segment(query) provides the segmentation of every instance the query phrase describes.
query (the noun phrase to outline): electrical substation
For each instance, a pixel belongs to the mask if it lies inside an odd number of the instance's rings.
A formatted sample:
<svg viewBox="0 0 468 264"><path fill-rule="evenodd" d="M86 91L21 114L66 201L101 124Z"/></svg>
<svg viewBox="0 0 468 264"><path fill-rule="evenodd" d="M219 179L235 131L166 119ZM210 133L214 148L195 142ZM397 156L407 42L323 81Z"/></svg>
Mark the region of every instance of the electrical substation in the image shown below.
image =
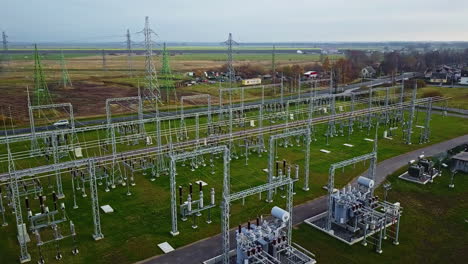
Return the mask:
<svg viewBox="0 0 468 264"><path fill-rule="evenodd" d="M402 208L398 202L392 203L385 201L379 201L379 197L375 196L374 193L377 156L376 151L368 154L334 164L330 167L328 188L328 210L325 212L305 220L306 223L350 245L360 242L365 246L368 244L374 245L377 253L382 253L382 241L388 237L392 238L395 245L399 245L399 240L400 218L402 214ZM357 180L355 186L349 185L340 190L335 190L334 185L335 170L360 162L370 160L370 165L367 177L361 175Z"/></svg>
<svg viewBox="0 0 468 264"><path fill-rule="evenodd" d="M411 72L400 77L403 83L335 93L332 74L327 78L299 82L298 87L288 87L282 82L251 86L236 86L233 62L233 47L236 43L230 33L227 42L228 83L219 84L218 97L208 94L177 96L175 88L159 84L153 60L153 32L146 17L144 30L145 74L136 96L109 98L105 101L106 119L101 123L83 125L75 119L72 103L53 104L46 82L39 55L35 57L35 86L27 101L31 132L19 134L7 133L0 141L6 151L0 155L0 162L8 170L0 172L0 210L4 224L0 229L1 236L15 238L19 262L49 263L53 259L67 263L80 253L79 245L110 239L115 231L106 227L107 216L101 214L101 203L112 206L118 212L118 202L106 199L112 193L119 193L129 201L137 198L137 186L143 183L169 196L164 212L158 211L153 215L170 221L170 229L164 231L168 243L186 233L195 233L208 226L214 226L222 233L221 254L204 263L281 263L316 264L315 255L293 242L293 196L312 192L314 168L310 147L321 142L331 147L337 138L346 139L345 149L352 148L351 139L358 137L360 144L374 144L372 152L330 165L328 178L327 211L307 219L306 223L350 245L360 242L374 245L376 252L381 253L384 242L389 237L396 246L399 242L400 219L405 205L380 199L373 193L378 184L376 166L379 134L383 140L402 140L407 144L429 142L431 134L432 105L436 103L444 103L446 99L440 96L417 98L417 86L405 90L404 79L415 77ZM430 161L421 156L409 165L407 179L425 184L440 173ZM335 190L335 170L369 161L369 171L350 184ZM232 209L249 204L260 207L233 232ZM250 179L236 179L230 172L245 169ZM73 86L63 61L63 86ZM256 91L261 97L254 102L245 96L246 91ZM163 67L167 77L170 72L166 46ZM175 111L163 112L158 109L163 104L173 104ZM135 115L122 117L116 114L120 107ZM130 51L128 58L129 72L135 74ZM54 126L37 125L40 120L58 124ZM270 209L270 215L258 215L258 210ZM160 95L163 88L169 90L165 99ZM130 37L127 33L128 50L132 50ZM83 221L86 216L83 232L77 220ZM233 248L229 239L233 234L236 242ZM9 225L15 226L12 232L4 232ZM261 161L264 167L258 170L255 163ZM106 54L103 53L103 67L106 68ZM120 208L119 214L126 214L125 208ZM139 217L131 211L127 217ZM127 218L119 220L123 226ZM291 161L293 155L299 162ZM73 214L80 211L83 216Z"/></svg>

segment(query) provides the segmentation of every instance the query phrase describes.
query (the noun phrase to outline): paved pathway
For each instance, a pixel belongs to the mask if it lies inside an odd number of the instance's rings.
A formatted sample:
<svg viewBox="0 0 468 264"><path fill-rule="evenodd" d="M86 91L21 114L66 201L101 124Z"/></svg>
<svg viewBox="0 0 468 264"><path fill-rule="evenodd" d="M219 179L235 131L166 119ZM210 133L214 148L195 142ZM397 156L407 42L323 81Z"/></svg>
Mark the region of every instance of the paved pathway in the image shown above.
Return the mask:
<svg viewBox="0 0 468 264"><path fill-rule="evenodd" d="M202 240L178 249L173 252L163 255L157 256L138 262L148 264L166 264L183 263L187 264L194 263L200 263L208 259L221 254L221 234ZM431 156L468 142L468 134L463 136L442 142L403 154L383 161L377 164L376 184L381 184L388 176L407 164L408 160L414 159L423 152L427 156ZM295 206L293 212L293 221L294 225L298 225L308 218L326 210L326 195L300 205ZM230 234L231 242L231 247L235 246L234 237L234 228Z"/></svg>

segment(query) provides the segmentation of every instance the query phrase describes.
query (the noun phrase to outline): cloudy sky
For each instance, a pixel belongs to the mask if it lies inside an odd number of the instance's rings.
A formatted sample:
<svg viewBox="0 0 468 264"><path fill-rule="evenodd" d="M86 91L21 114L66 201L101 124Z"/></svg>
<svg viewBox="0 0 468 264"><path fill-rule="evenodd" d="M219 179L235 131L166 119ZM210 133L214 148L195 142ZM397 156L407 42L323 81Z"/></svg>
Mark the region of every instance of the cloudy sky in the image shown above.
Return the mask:
<svg viewBox="0 0 468 264"><path fill-rule="evenodd" d="M144 17L149 15L152 28L157 32L160 41L208 42L219 42L224 40L229 32L233 33L235 39L240 42L294 42L305 41L310 42L333 41L416 41L421 40L444 41L468 41L468 0L436 1L432 0L266 0L131 0L4 0L0 7L0 29L7 31L10 41L45 42L83 42L122 41L127 27L134 34L135 40L142 37L136 33L144 27Z"/></svg>

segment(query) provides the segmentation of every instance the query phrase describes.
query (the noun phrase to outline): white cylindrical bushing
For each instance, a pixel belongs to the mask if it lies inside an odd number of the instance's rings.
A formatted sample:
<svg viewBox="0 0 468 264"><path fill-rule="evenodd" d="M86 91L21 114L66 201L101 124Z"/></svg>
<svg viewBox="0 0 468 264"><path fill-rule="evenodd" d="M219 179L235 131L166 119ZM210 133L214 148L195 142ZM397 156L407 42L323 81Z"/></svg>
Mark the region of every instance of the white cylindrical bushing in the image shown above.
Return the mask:
<svg viewBox="0 0 468 264"><path fill-rule="evenodd" d="M290 213L276 206L274 207L273 207L271 211L271 215L278 219L282 220L283 222L287 222L290 218Z"/></svg>
<svg viewBox="0 0 468 264"><path fill-rule="evenodd" d="M202 208L204 207L203 195L203 191L200 191L200 194L199 207Z"/></svg>
<svg viewBox="0 0 468 264"><path fill-rule="evenodd" d="M358 179L358 184L365 186L368 188L373 188L374 186L374 182L373 180L366 177L360 176Z"/></svg>
<svg viewBox="0 0 468 264"><path fill-rule="evenodd" d="M215 203L215 192L213 187L211 190L211 204L214 205Z"/></svg>

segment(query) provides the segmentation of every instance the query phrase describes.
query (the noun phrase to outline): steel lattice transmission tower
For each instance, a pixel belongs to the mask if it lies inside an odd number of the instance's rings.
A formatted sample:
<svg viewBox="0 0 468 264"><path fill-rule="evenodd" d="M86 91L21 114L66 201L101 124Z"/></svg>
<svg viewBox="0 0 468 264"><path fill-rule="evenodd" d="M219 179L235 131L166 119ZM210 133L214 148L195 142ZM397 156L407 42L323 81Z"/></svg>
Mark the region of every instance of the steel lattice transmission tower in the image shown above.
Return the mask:
<svg viewBox="0 0 468 264"><path fill-rule="evenodd" d="M63 87L64 88L68 87L72 87L72 83L70 78L68 72L66 65L64 55L62 50L61 52L61 56L60 61L62 72L62 76L60 82L60 83Z"/></svg>
<svg viewBox="0 0 468 264"><path fill-rule="evenodd" d="M232 46L234 45L238 45L238 43L233 40L232 37L232 33L229 33L229 35L228 40L223 43L226 45L227 45L227 71L229 82L230 87L232 88L233 82L234 84L236 80L235 75L235 70L233 64L233 51Z"/></svg>
<svg viewBox="0 0 468 264"><path fill-rule="evenodd" d="M51 104L51 99L43 70L40 58L37 47L36 43L35 45L34 60L35 60L34 71L34 93L35 99L34 101L36 105L42 105Z"/></svg>
<svg viewBox="0 0 468 264"><path fill-rule="evenodd" d="M274 84L276 81L276 49L275 45L273 45L272 52L272 80Z"/></svg>
<svg viewBox="0 0 468 264"><path fill-rule="evenodd" d="M104 49L102 49L102 66L104 71L107 71L107 65L106 54Z"/></svg>
<svg viewBox="0 0 468 264"><path fill-rule="evenodd" d="M2 33L3 52L3 61L5 61L7 65L9 62L9 58L8 43L8 39L7 41L8 36L6 34L4 30Z"/></svg>
<svg viewBox="0 0 468 264"><path fill-rule="evenodd" d="M126 37L127 53L127 58L129 74L131 77L133 74L133 53L132 46L131 37L129 29L127 29Z"/></svg>
<svg viewBox="0 0 468 264"><path fill-rule="evenodd" d="M169 103L170 99L170 94L173 93L174 95L174 100L177 101L176 89L175 88L173 80L172 73L170 66L169 59L169 54L166 47L166 43L163 44L162 58L162 62L161 77L163 78L163 82L162 86L166 91L166 102Z"/></svg>
<svg viewBox="0 0 468 264"><path fill-rule="evenodd" d="M143 96L146 98L156 99L158 101L162 100L161 99L158 81L157 79L157 75L154 64L153 59L153 43L151 39L151 35L156 33L150 28L149 22L149 18L147 15L145 18L145 26L143 30L144 37L145 39L144 43L145 49L145 65L146 73L145 82L146 80L145 88L143 91Z"/></svg>

